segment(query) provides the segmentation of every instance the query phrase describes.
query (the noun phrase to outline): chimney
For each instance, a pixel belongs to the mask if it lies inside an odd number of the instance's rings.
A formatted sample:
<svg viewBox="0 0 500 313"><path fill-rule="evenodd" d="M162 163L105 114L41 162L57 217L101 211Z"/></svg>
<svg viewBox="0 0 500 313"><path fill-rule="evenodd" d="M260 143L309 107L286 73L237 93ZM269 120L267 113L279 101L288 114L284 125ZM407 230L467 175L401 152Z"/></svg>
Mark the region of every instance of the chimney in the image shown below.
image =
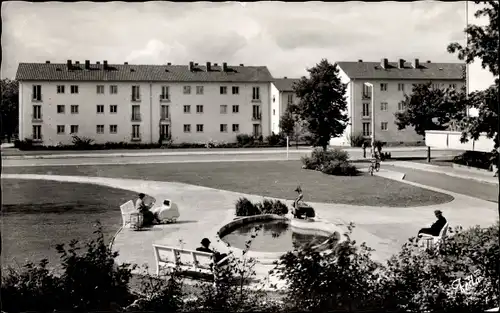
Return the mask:
<svg viewBox="0 0 500 313"><path fill-rule="evenodd" d="M414 59L414 68L417 69L420 67L419 63L419 59Z"/></svg>
<svg viewBox="0 0 500 313"><path fill-rule="evenodd" d="M196 66L198 66L198 63L193 64Z"/></svg>
<svg viewBox="0 0 500 313"><path fill-rule="evenodd" d="M431 61L429 60L427 60L427 63L431 63Z"/></svg>
<svg viewBox="0 0 500 313"><path fill-rule="evenodd" d="M171 64L171 62L169 62L166 64L170 66Z"/></svg>
<svg viewBox="0 0 500 313"><path fill-rule="evenodd" d="M90 70L90 60L85 60L85 68L86 70Z"/></svg>
<svg viewBox="0 0 500 313"><path fill-rule="evenodd" d="M100 61L97 61L96 64L99 65L100 65Z"/></svg>
<svg viewBox="0 0 500 313"><path fill-rule="evenodd" d="M388 60L387 58L383 58L382 60L381 58L381 67L385 69L387 69L388 65Z"/></svg>
<svg viewBox="0 0 500 313"><path fill-rule="evenodd" d="M222 69L223 72L226 72L227 70L227 63L225 62L223 62Z"/></svg>
<svg viewBox="0 0 500 313"><path fill-rule="evenodd" d="M124 62L124 65L128 65L128 62Z"/></svg>
<svg viewBox="0 0 500 313"><path fill-rule="evenodd" d="M50 64L50 60L49 62L48 60L44 63L49 64Z"/></svg>
<svg viewBox="0 0 500 313"><path fill-rule="evenodd" d="M358 62L361 63L364 61L362 59L358 59Z"/></svg>
<svg viewBox="0 0 500 313"><path fill-rule="evenodd" d="M192 72L193 71L194 63L192 60L190 63L189 61L189 71Z"/></svg>
<svg viewBox="0 0 500 313"><path fill-rule="evenodd" d="M79 61L75 61L75 65L79 65Z"/></svg>
<svg viewBox="0 0 500 313"><path fill-rule="evenodd" d="M72 61L71 60L67 60L67 66L68 70L71 70L72 68Z"/></svg>
<svg viewBox="0 0 500 313"><path fill-rule="evenodd" d="M218 66L218 63L214 63L214 66Z"/></svg>
<svg viewBox="0 0 500 313"><path fill-rule="evenodd" d="M206 62L206 71L209 72L211 71L211 62Z"/></svg>
<svg viewBox="0 0 500 313"><path fill-rule="evenodd" d="M103 63L103 69L106 70L108 69L108 64L107 60L104 60Z"/></svg>
<svg viewBox="0 0 500 313"><path fill-rule="evenodd" d="M405 60L403 59L399 59L398 69L399 67L399 69L403 69L404 67Z"/></svg>
<svg viewBox="0 0 500 313"><path fill-rule="evenodd" d="M243 67L244 67L244 64L241 64L238 66Z"/></svg>
<svg viewBox="0 0 500 313"><path fill-rule="evenodd" d="M287 76L285 76L284 79L287 79Z"/></svg>

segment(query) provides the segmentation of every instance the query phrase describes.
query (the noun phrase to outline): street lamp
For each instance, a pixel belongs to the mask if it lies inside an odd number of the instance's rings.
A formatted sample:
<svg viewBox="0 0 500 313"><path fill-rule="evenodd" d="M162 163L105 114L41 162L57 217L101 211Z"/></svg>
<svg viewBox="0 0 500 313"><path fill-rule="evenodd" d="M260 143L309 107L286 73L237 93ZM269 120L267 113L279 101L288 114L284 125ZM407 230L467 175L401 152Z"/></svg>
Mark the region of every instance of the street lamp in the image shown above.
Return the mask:
<svg viewBox="0 0 500 313"><path fill-rule="evenodd" d="M374 85L371 83L366 82L363 84L369 87L370 87L371 91L371 136L371 144L372 154L375 150L375 115L374 96Z"/></svg>

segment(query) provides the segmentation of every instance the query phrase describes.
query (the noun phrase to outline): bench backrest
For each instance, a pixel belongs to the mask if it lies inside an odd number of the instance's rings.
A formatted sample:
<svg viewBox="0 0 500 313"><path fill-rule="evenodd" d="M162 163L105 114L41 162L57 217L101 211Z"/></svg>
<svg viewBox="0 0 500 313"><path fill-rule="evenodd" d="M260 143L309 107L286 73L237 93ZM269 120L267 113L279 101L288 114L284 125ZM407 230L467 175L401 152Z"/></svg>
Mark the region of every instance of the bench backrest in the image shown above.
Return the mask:
<svg viewBox="0 0 500 313"><path fill-rule="evenodd" d="M153 247L155 251L155 256L157 264L164 263L176 264L181 265L187 265L191 266L195 269L199 268L204 269L210 269L213 261L212 258L212 253L209 253L192 250L178 248L153 244Z"/></svg>
<svg viewBox="0 0 500 313"><path fill-rule="evenodd" d="M124 214L129 214L135 211L135 207L133 202L134 201L130 200L120 206L121 213Z"/></svg>
<svg viewBox="0 0 500 313"><path fill-rule="evenodd" d="M439 236L441 238L442 238L446 237L449 226L449 225L447 222L440 231Z"/></svg>

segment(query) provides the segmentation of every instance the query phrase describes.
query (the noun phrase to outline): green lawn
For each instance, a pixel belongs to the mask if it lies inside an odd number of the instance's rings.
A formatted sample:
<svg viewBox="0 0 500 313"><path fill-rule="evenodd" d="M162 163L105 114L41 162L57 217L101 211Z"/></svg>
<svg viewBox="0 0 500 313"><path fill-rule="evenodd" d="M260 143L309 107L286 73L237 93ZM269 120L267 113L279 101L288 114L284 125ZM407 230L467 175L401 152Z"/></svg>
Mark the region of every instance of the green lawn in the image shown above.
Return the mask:
<svg viewBox="0 0 500 313"><path fill-rule="evenodd" d="M407 184L375 176L369 176L366 172L363 176L351 177L330 176L318 172L301 169L300 161L264 161L260 162L235 162L160 164L81 166L3 168L3 173L19 173L92 176L180 182L226 190L279 198L294 199L296 195L294 191L297 185L301 185L305 196L304 201L325 202L361 205L402 207L409 206L421 206L448 202L452 200L451 196L412 186Z"/></svg>
<svg viewBox="0 0 500 313"><path fill-rule="evenodd" d="M3 179L2 184L2 267L22 265L27 260L36 261L46 258L53 264L58 264L59 258L54 245L61 243L67 243L73 239L86 240L92 238L96 219L101 222L106 240L112 237L121 225L121 218L119 205L136 196L134 192L87 184L67 183L37 180L23 180Z"/></svg>

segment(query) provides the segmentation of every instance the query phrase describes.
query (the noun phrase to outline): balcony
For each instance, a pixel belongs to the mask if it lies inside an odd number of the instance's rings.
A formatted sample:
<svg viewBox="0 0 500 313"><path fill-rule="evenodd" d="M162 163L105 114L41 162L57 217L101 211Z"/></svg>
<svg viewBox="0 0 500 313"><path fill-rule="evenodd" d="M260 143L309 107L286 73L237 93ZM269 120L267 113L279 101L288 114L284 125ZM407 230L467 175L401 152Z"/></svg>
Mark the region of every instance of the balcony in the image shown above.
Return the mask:
<svg viewBox="0 0 500 313"><path fill-rule="evenodd" d="M135 121L138 122L142 121L141 116L141 114L132 114L131 119L131 121Z"/></svg>
<svg viewBox="0 0 500 313"><path fill-rule="evenodd" d="M34 96L35 95L31 94L31 101L34 102L42 102L42 95L38 95Z"/></svg>
<svg viewBox="0 0 500 313"><path fill-rule="evenodd" d="M362 100L367 100L371 99L371 94L362 94Z"/></svg>
<svg viewBox="0 0 500 313"><path fill-rule="evenodd" d="M259 99L252 99L251 102L254 103L260 103L263 102Z"/></svg>
<svg viewBox="0 0 500 313"><path fill-rule="evenodd" d="M160 102L169 102L171 101L169 95L167 94L168 95L162 94L160 94L159 97Z"/></svg>
<svg viewBox="0 0 500 313"><path fill-rule="evenodd" d="M138 95L131 95L131 101L134 102L141 102L140 96Z"/></svg>
<svg viewBox="0 0 500 313"><path fill-rule="evenodd" d="M369 114L362 114L361 118L364 119L371 119L371 115Z"/></svg>
<svg viewBox="0 0 500 313"><path fill-rule="evenodd" d="M165 122L169 122L170 120L170 116L168 115L161 115L160 117L160 121Z"/></svg>
<svg viewBox="0 0 500 313"><path fill-rule="evenodd" d="M36 115L32 115L32 122L38 123L39 122L43 122L42 117L41 115L35 116Z"/></svg>
<svg viewBox="0 0 500 313"><path fill-rule="evenodd" d="M252 120L255 121L260 121L262 117L261 114L262 113L256 113L255 115L255 112L252 116Z"/></svg>
<svg viewBox="0 0 500 313"><path fill-rule="evenodd" d="M131 141L136 142L142 141L141 140L141 135L139 134L131 134Z"/></svg>

